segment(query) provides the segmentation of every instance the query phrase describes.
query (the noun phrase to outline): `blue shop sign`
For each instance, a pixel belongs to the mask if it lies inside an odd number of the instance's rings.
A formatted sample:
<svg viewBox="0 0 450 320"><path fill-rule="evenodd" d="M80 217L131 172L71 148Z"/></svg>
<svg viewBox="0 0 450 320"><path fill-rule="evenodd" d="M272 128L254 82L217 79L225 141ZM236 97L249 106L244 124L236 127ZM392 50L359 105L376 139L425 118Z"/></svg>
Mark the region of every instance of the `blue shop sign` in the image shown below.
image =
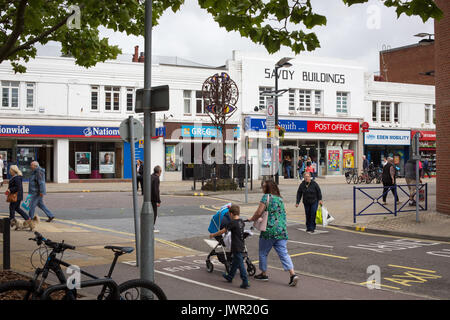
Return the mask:
<svg viewBox="0 0 450 320"><path fill-rule="evenodd" d="M288 132L307 132L307 120L289 120L281 119L278 121L280 126L284 128ZM246 130L261 131L266 131L266 118L245 118L246 124L245 123Z"/></svg>
<svg viewBox="0 0 450 320"><path fill-rule="evenodd" d="M181 132L182 137L199 138L214 138L221 137L221 133L219 130L219 135L217 128L213 126L181 126L182 134ZM235 127L234 129L233 127L234 133L234 138L239 138L240 134L240 129L239 127Z"/></svg>

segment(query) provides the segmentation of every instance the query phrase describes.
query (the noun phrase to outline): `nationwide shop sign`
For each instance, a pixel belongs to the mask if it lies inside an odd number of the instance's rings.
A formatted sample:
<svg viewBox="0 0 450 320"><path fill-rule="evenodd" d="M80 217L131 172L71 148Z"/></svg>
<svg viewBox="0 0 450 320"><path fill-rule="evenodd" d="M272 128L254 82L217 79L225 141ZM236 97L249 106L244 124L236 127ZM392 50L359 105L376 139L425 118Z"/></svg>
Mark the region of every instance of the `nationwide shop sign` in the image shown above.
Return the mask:
<svg viewBox="0 0 450 320"><path fill-rule="evenodd" d="M364 144L367 145L411 145L411 130L390 130L376 129L372 129L364 134Z"/></svg>
<svg viewBox="0 0 450 320"><path fill-rule="evenodd" d="M79 138L120 138L119 127L99 127L95 126L83 127L59 126L45 126L23 125L0 125L0 137L55 137L68 138L72 137Z"/></svg>
<svg viewBox="0 0 450 320"><path fill-rule="evenodd" d="M355 134L359 134L359 122L352 122L330 121L308 121L307 128L307 132L326 133L334 133Z"/></svg>

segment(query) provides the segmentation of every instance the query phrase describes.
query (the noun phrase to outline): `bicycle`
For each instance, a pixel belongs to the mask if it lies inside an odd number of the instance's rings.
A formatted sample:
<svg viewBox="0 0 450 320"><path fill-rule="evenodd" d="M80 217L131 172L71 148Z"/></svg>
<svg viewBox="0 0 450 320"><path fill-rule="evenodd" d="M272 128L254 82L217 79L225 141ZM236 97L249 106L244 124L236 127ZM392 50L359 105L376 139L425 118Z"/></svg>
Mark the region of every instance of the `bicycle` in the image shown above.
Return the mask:
<svg viewBox="0 0 450 320"><path fill-rule="evenodd" d="M358 181L358 179L357 170L353 168L350 168L346 170L345 175L346 181L349 185L352 181L355 185Z"/></svg>
<svg viewBox="0 0 450 320"><path fill-rule="evenodd" d="M29 281L19 280L4 283L0 285L0 299L11 298L14 300L43 300L52 299L52 295L56 292L63 292L62 300L76 300L78 297L77 289L69 289L67 280L60 266L70 267L70 264L55 257L58 254L63 254L66 249L75 250L75 247L64 242L58 243L45 238L39 233L35 231L35 237L28 239L36 242L40 249L43 247L52 249L47 259L43 268L36 268L33 279ZM96 300L139 300L147 298L151 298L161 300L168 300L162 289L154 283L150 281L142 279L136 279L130 280L118 285L111 277L119 257L124 254L129 254L135 250L131 247L105 246L105 249L111 249L114 253L114 258L109 270L108 275L103 278L99 278L80 269L80 273L94 280L81 281L80 288L99 286L103 287ZM60 283L59 285L54 285L44 289L43 285L48 276L50 271L55 273Z"/></svg>

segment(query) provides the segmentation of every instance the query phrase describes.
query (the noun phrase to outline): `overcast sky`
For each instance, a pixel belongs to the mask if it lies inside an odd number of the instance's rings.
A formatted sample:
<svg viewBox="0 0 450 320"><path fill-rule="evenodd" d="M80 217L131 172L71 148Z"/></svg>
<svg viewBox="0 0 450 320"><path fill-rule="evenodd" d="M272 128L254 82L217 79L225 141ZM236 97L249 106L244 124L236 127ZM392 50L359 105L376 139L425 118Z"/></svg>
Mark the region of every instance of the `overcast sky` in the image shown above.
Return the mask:
<svg viewBox="0 0 450 320"><path fill-rule="evenodd" d="M394 9L384 7L379 0L370 0L367 4L357 5L346 7L341 0L312 0L315 12L326 16L328 21L326 26L313 29L320 41L322 47L313 52L303 54L355 60L372 72L378 71L378 52L388 45L392 48L417 43L420 39L413 36L420 32L434 33L434 25L432 19L425 23L418 17L410 17L403 15L398 19ZM180 11L174 14L170 9L163 15L158 26L153 29L153 54L160 55L177 56L200 63L215 66L224 65L226 60L231 58L233 50L256 52L267 52L263 46L253 44L249 39L243 38L236 32L228 32L219 26L207 12L200 8L196 0L186 0ZM124 54L133 54L135 45L140 45L140 51L144 51L144 39L103 29L101 34L109 38L111 43L121 47ZM295 55L288 49L282 46L282 53L289 56ZM377 28L376 11L377 7L379 12L379 28Z"/></svg>

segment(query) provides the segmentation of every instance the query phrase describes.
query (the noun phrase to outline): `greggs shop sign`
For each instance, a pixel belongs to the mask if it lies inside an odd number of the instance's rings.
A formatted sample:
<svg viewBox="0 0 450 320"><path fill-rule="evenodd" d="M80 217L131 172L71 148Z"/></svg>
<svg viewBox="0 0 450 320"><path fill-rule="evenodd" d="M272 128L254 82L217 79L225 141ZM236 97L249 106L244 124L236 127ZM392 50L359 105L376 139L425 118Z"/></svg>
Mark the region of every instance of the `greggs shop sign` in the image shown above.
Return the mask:
<svg viewBox="0 0 450 320"><path fill-rule="evenodd" d="M280 119L279 122L280 126L284 128L288 132L294 132L327 133L350 134L359 134L359 123L357 122L326 121L295 120L288 120ZM265 131L266 129L265 119L248 118L249 117L245 119L245 126L246 130L261 131Z"/></svg>

